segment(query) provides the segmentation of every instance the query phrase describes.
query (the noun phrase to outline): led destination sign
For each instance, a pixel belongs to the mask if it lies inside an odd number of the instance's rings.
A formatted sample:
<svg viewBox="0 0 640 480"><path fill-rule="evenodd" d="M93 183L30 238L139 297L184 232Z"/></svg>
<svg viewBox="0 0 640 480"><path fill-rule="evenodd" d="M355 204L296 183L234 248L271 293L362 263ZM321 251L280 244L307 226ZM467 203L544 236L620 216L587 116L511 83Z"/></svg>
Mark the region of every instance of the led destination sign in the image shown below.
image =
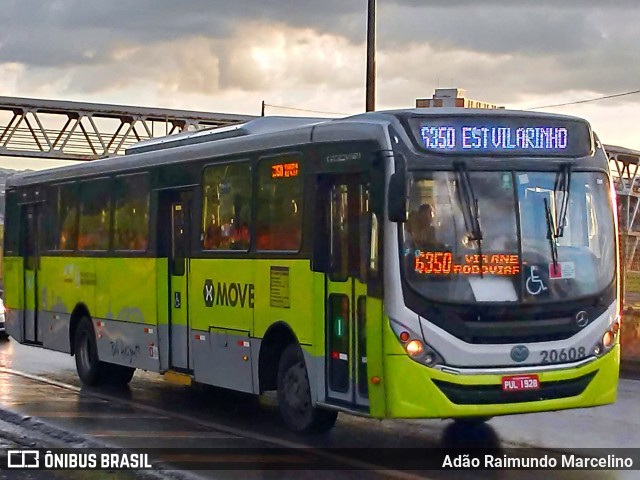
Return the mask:
<svg viewBox="0 0 640 480"><path fill-rule="evenodd" d="M468 150L472 149L485 150L492 148L499 150L511 149L556 150L566 150L568 143L568 130L563 127L521 127L517 128L505 127L489 127L485 126L477 127L463 126L458 130L455 126L426 126L422 128L421 133L426 148L436 148L453 149L457 147Z"/></svg>
<svg viewBox="0 0 640 480"><path fill-rule="evenodd" d="M479 254L468 254L464 256L464 263L454 263L452 253L448 252L429 251L429 252L416 251L416 255L414 258L414 268L415 272L426 275L435 274L445 275L450 274L485 274L511 276L520 273L520 264L518 255L512 254L502 254L482 255L481 259Z"/></svg>
<svg viewBox="0 0 640 480"><path fill-rule="evenodd" d="M585 122L552 118L548 119L533 117L476 117L450 116L448 117L424 118L414 119L418 137L422 146L429 150L452 153L485 154L512 154L567 156L585 156L591 152L591 139L589 127Z"/></svg>
<svg viewBox="0 0 640 480"><path fill-rule="evenodd" d="M272 165L271 170L271 178L289 178L298 176L299 168L298 162L291 162L289 163L284 163L276 164Z"/></svg>

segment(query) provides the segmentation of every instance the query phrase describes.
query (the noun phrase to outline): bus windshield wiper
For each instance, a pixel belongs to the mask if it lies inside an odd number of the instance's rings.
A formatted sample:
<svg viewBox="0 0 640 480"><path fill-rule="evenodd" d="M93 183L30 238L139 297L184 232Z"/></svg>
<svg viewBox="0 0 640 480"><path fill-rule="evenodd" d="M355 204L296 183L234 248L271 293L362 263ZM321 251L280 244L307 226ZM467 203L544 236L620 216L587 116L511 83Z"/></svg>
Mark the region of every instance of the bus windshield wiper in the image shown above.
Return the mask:
<svg viewBox="0 0 640 480"><path fill-rule="evenodd" d="M550 206L547 198L544 199L547 228L547 237L549 241L553 266L557 268L558 259L557 244L557 239L563 237L568 212L571 180L571 164L563 164L560 168L556 176L553 192L554 206L554 215L552 215ZM556 198L557 199L559 192L562 192L562 202L558 211Z"/></svg>
<svg viewBox="0 0 640 480"><path fill-rule="evenodd" d="M552 261L555 269L557 269L557 253L556 232L550 206L549 207L548 199L544 197L545 215L547 227L547 238L549 241L550 248Z"/></svg>
<svg viewBox="0 0 640 480"><path fill-rule="evenodd" d="M479 219L479 212L478 201L474 193L466 163L460 162L453 165L457 175L457 179L460 185L458 192L462 209L465 226L469 240L477 242L477 246L479 262L480 274L482 279L483 274L482 242L483 236Z"/></svg>
<svg viewBox="0 0 640 480"><path fill-rule="evenodd" d="M561 166L560 170L557 174L554 184L554 199L557 198L558 192L562 191L563 198L559 213L557 209L557 202L554 201L554 206L556 215L555 217L557 222L554 229L555 238L563 237L569 203L571 179L571 164L565 164Z"/></svg>

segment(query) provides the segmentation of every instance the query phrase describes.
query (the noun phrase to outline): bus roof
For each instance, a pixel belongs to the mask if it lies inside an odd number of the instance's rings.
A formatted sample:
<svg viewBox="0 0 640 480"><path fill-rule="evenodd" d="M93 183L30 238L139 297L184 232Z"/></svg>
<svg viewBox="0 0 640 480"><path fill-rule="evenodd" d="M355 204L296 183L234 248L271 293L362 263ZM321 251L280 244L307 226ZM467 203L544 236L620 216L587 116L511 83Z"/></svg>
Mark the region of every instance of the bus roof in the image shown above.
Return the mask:
<svg viewBox="0 0 640 480"><path fill-rule="evenodd" d="M193 132L188 132L141 141L131 146L126 151L126 155L138 153L214 141L248 135L265 134L286 130L319 123L328 120L321 118L291 117L261 117L247 122L221 127L216 127L204 129Z"/></svg>

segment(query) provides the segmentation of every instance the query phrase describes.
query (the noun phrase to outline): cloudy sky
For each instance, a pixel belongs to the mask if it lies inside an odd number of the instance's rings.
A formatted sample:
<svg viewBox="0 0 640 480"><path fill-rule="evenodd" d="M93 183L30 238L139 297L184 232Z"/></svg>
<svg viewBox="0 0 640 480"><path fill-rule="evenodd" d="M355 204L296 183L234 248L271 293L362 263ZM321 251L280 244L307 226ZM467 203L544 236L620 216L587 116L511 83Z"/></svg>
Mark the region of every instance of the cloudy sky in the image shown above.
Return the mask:
<svg viewBox="0 0 640 480"><path fill-rule="evenodd" d="M258 114L263 100L269 104L340 114L353 114L364 110L366 0L0 0L3 21L0 33L0 95L237 113ZM640 90L640 39L636 31L640 18L640 0L377 0L377 109L412 107L416 98L430 97L437 87L464 87L469 98L526 109ZM581 116L589 119L604 142L640 150L640 93L610 99L542 110ZM289 115L297 112L269 106L267 115ZM20 165L32 167L59 165L53 161L35 163L21 159ZM16 166L0 156L0 165Z"/></svg>

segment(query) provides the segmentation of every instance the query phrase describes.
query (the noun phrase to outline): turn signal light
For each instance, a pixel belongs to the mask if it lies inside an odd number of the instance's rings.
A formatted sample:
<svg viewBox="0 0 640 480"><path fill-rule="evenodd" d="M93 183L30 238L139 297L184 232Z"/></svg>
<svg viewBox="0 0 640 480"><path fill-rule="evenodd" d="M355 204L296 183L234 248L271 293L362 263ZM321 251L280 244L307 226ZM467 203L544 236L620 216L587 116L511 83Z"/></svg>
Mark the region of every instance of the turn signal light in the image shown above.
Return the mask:
<svg viewBox="0 0 640 480"><path fill-rule="evenodd" d="M620 328L620 324L618 320L611 325L611 329L614 335L617 334Z"/></svg>
<svg viewBox="0 0 640 480"><path fill-rule="evenodd" d="M424 347L422 343L418 340L412 340L406 344L405 348L408 354L413 357L417 357L421 355L424 351Z"/></svg>
<svg viewBox="0 0 640 480"><path fill-rule="evenodd" d="M402 342L406 342L409 340L410 336L409 332L403 331L399 336Z"/></svg>

